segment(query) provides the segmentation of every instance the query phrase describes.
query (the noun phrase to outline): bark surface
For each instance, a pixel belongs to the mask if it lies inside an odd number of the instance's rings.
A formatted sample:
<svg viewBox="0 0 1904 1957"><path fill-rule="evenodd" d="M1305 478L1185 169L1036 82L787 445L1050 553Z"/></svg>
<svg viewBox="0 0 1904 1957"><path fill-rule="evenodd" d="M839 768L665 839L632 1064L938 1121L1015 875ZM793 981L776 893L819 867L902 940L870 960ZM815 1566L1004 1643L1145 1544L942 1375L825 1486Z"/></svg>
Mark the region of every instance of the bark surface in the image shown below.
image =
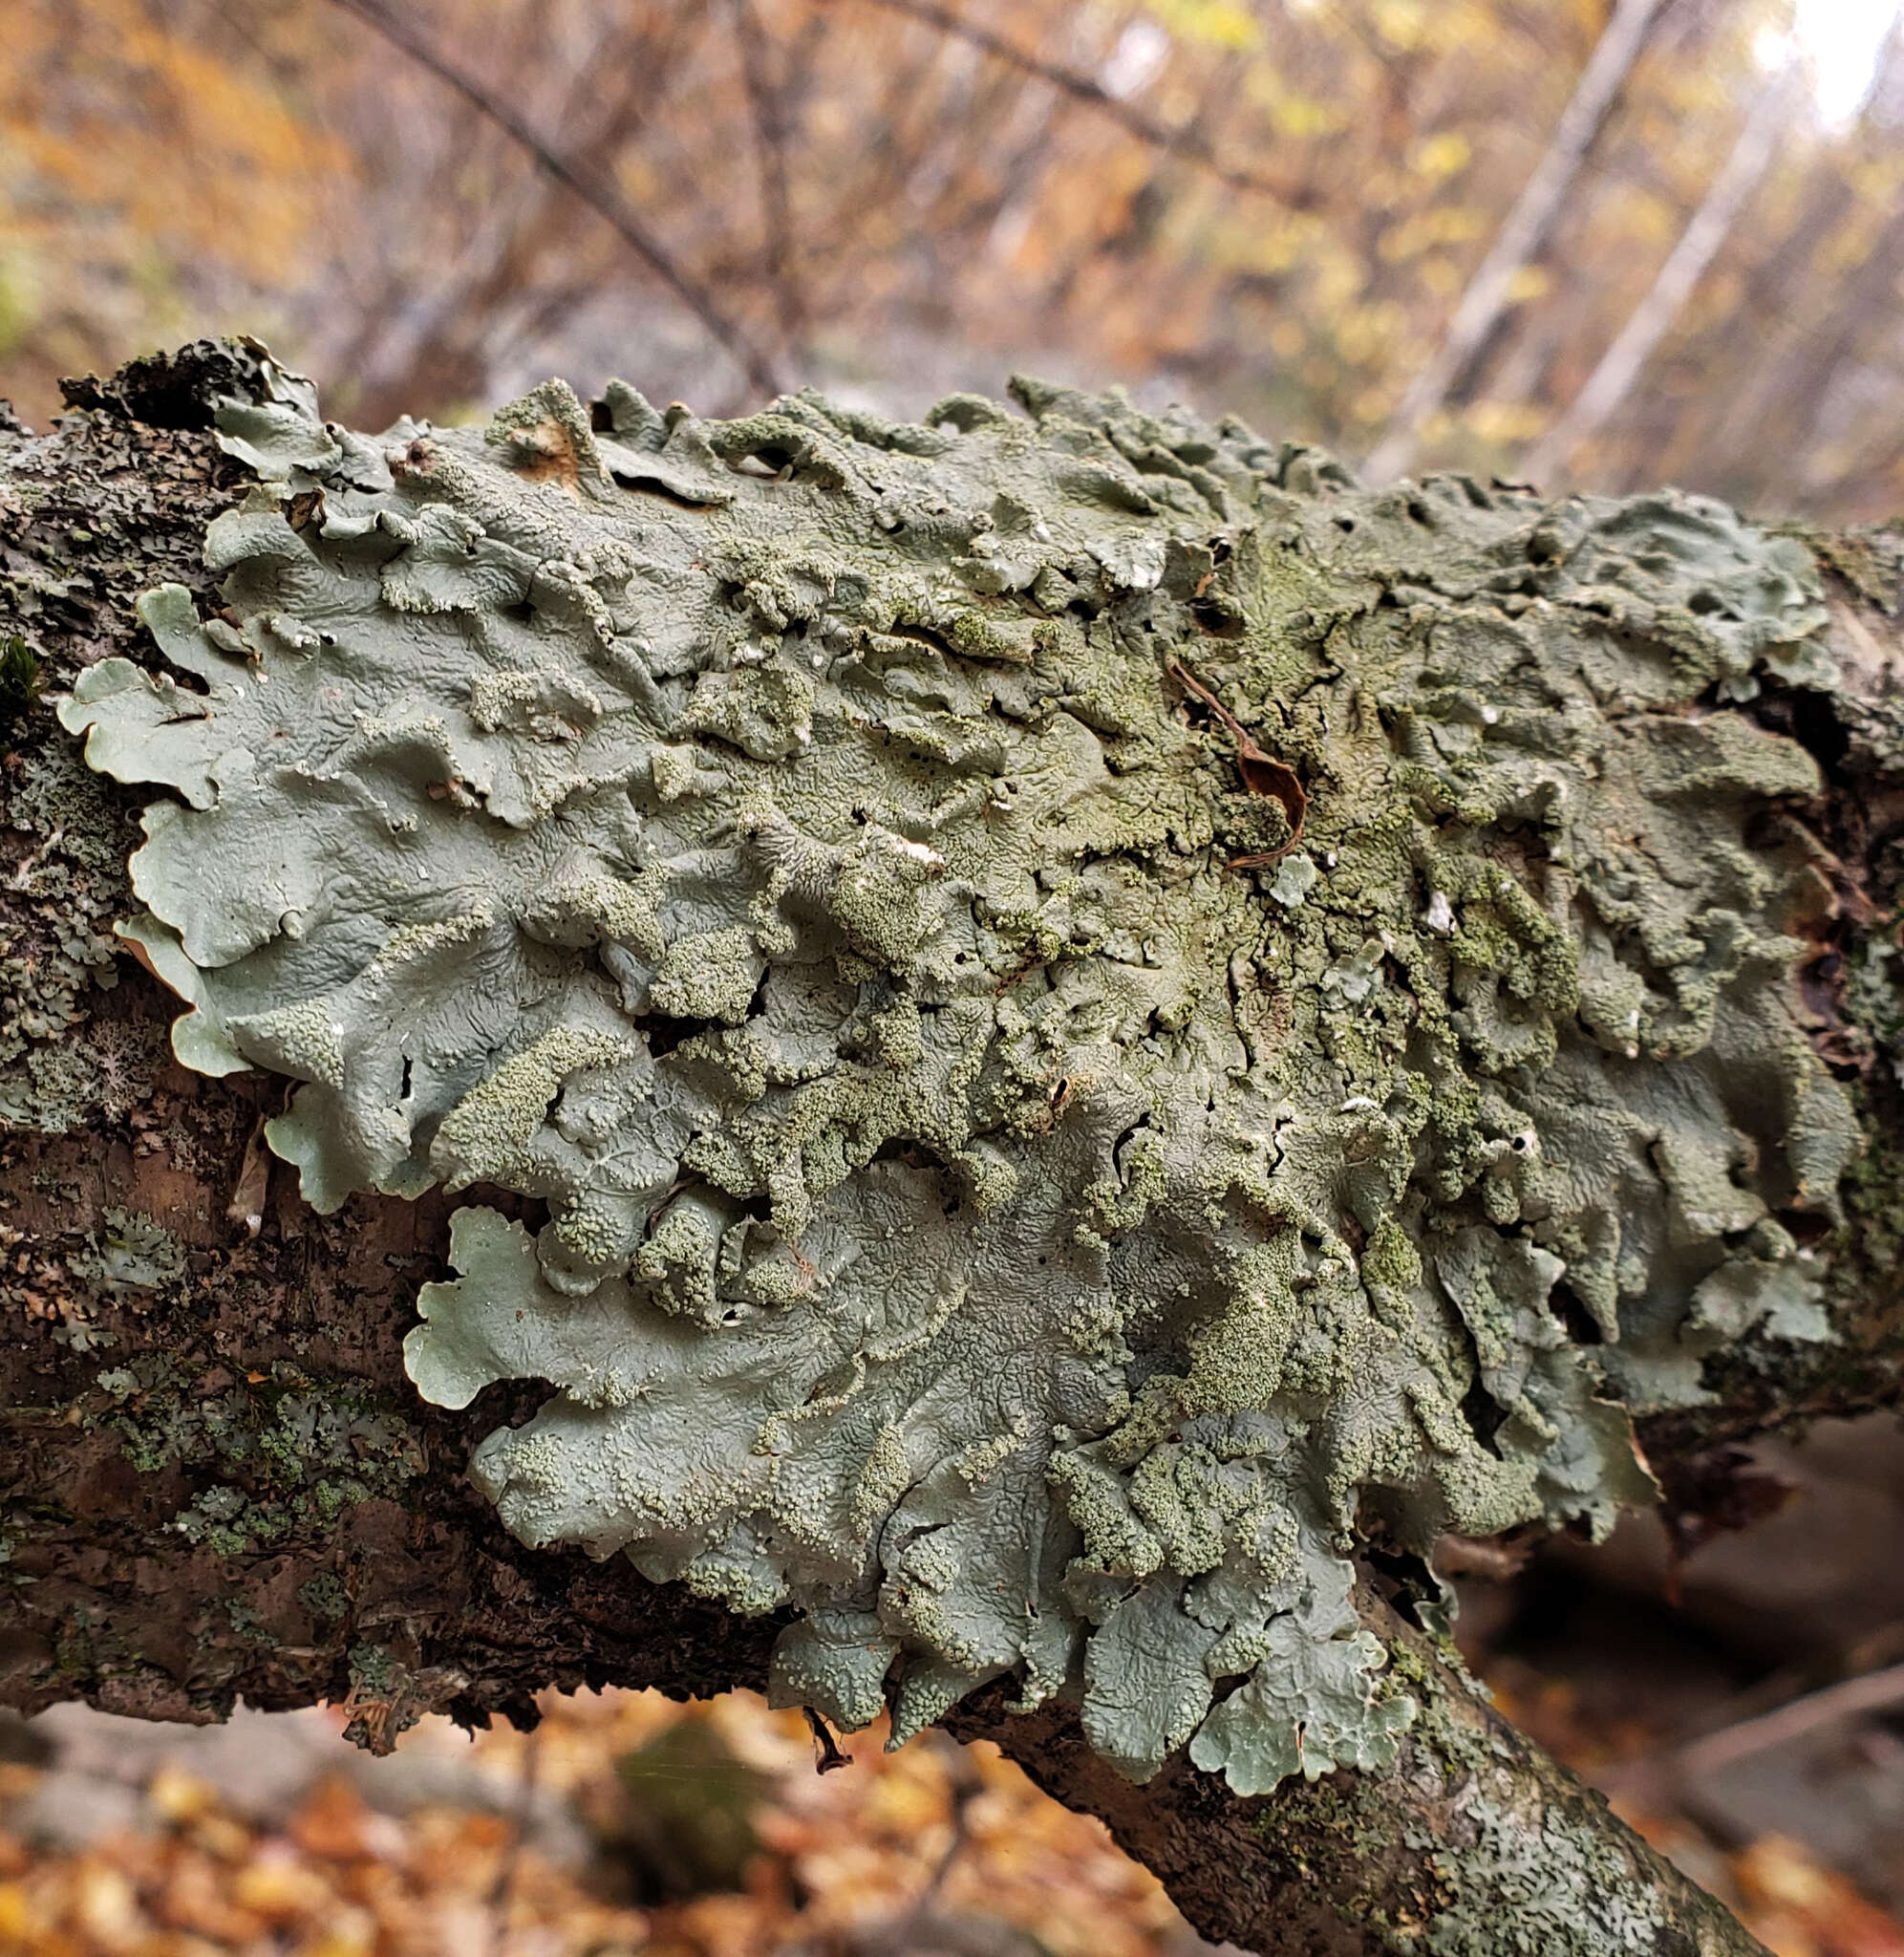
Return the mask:
<svg viewBox="0 0 1904 1957"><path fill-rule="evenodd" d="M210 398L245 378L229 353L203 346L80 387L52 452L0 422L0 637L14 689L0 833L0 944L11 1018L31 1018L36 1093L69 1096L64 1132L11 1129L0 1142L0 1700L31 1710L68 1697L155 1719L216 1720L240 1697L266 1709L341 1700L361 1742L383 1748L424 1712L532 1721L537 1689L616 1684L694 1695L761 1684L781 1618L734 1618L677 1585L649 1585L623 1560L523 1547L463 1475L477 1435L528 1415L544 1396L535 1386L495 1385L466 1412L426 1406L404 1376L401 1348L419 1284L446 1272L449 1200L356 1197L334 1216L313 1215L262 1142L286 1084L257 1072L209 1080L177 1066L164 1041L178 1002L110 943L141 795L87 775L38 694L114 652L150 664L130 601L164 579L187 585L208 617L220 603L199 558L206 522L240 499L248 479L208 434ZM1411 1587L1372 1562L1359 1601L1423 1711L1390 1770L1338 1773L1246 1801L1178 1755L1145 1787L1124 1780L1089 1746L1066 1705L1014 1715L993 1686L947 1720L960 1738L993 1738L1061 1800L1102 1817L1204 1932L1266 1953L1744 1952L1759 1946L1562 1771L1494 1715L1450 1665L1446 1642L1409 1619ZM1885 537L1810 540L1829 567L1838 693L1769 691L1751 711L1808 748L1829 785L1808 819L1832 854L1835 899L1807 973L1821 1047L1854 1098L1868 1141L1832 1249L1833 1343L1732 1352L1716 1400L1654 1420L1642 1436L1668 1500L1683 1517L1724 1516L1729 1445L1753 1432L1896 1398L1901 1349L1893 1277L1904 1216L1894 1167L1900 1119L1890 957L1904 797L1892 701L1897 556ZM504 1192L477 1192L507 1215L529 1208Z"/></svg>

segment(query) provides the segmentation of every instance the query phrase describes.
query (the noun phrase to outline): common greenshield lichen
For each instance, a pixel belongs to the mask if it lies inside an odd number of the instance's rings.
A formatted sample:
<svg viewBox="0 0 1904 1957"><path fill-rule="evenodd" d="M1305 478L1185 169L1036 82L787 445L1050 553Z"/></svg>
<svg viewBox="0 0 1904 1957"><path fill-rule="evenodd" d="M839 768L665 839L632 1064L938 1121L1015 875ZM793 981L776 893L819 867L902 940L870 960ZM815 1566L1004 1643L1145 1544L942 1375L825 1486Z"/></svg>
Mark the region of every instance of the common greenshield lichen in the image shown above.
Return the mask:
<svg viewBox="0 0 1904 1957"><path fill-rule="evenodd" d="M1311 449L1020 383L1020 415L966 396L894 426L804 395L723 424L611 386L591 411L550 382L476 431L404 423L374 440L322 422L308 385L269 368L271 398L226 405L222 438L259 484L206 537L226 606L207 619L173 586L141 606L176 678L114 658L88 670L60 712L97 768L175 791L147 809L127 936L188 1004L174 1049L203 1072L265 1066L302 1084L268 1135L314 1204L485 1182L547 1204L540 1232L476 1203L453 1219L454 1280L425 1287L407 1361L427 1399L459 1408L499 1379L550 1382L542 1411L481 1441L471 1472L525 1542L580 1544L751 1612L791 1606L773 1690L855 1727L891 1701L900 1736L1006 1674L1029 1702L1076 1688L1093 1743L1139 1777L1180 1746L1242 1790L1389 1758L1411 1711L1349 1602L1356 1545L1611 1516L1651 1494L1629 1414L1698 1396L1703 1357L1744 1336L1824 1336L1811 1222L1830 1218L1856 1125L1810 1043L1794 969L1829 893L1795 807L1819 785L1808 754L1727 704L1824 677L1817 580L1805 551L1687 497L1560 505L1451 477L1373 495Z"/></svg>

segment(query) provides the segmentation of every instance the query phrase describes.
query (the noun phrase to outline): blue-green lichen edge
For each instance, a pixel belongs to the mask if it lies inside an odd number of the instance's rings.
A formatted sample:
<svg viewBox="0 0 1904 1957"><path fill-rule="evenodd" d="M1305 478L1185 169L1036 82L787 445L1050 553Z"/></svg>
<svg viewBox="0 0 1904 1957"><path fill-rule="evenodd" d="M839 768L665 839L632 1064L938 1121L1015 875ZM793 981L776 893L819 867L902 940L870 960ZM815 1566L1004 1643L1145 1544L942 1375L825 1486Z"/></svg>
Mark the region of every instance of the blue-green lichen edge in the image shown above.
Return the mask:
<svg viewBox="0 0 1904 1957"><path fill-rule="evenodd" d="M1127 402L1016 383L1016 411L963 395L895 425L802 395L724 423L610 386L592 410L550 381L479 430L402 423L374 440L323 422L309 384L267 362L267 398L225 405L221 439L257 484L205 539L226 603L209 619L174 585L141 602L173 677L115 658L88 669L60 712L97 769L156 786L123 933L187 1002L174 1050L204 1073L267 1067L302 1084L268 1135L314 1205L483 1182L547 1204L539 1235L483 1206L454 1216L455 1280L424 1287L407 1365L426 1399L455 1409L499 1379L551 1382L542 1411L481 1441L471 1473L524 1541L614 1553L747 1613L790 1608L772 1689L855 1728L891 1703L897 1738L1003 1675L1031 1702L1075 1690L1093 1744L1138 1778L1181 1746L1246 1795L1342 1765L1384 1765L1414 1711L1350 1602L1357 1544L1611 1518L1653 1495L1630 1416L1699 1397L1703 1361L1733 1341L1828 1337L1808 1217L1831 1218L1856 1122L1810 1043L1794 968L1828 894L1814 847L1777 811L1819 787L1808 755L1736 709L1765 683L1827 684L1819 583L1807 552L1687 496L1560 504L1452 477L1373 494L1316 451Z"/></svg>

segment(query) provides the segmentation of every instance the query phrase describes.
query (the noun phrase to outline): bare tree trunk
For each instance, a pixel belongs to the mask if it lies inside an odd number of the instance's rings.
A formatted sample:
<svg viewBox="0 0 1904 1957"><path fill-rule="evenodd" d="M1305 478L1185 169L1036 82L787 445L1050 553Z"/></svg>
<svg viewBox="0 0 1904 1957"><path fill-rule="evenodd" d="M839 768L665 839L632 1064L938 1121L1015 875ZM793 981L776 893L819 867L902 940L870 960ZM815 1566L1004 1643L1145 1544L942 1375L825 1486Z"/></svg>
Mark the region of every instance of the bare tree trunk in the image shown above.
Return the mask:
<svg viewBox="0 0 1904 1957"><path fill-rule="evenodd" d="M1522 467L1530 481L1544 482L1563 468L1573 453L1601 428L1628 396L1656 347L1674 323L1765 173L1780 132L1786 126L1803 69L1795 57L1765 81L1752 104L1733 149L1657 277L1574 399L1531 450Z"/></svg>
<svg viewBox="0 0 1904 1957"><path fill-rule="evenodd" d="M1461 298L1439 345L1409 386L1363 470L1377 484L1388 482L1409 468L1425 425L1440 409L1507 307L1514 279L1542 248L1646 38L1660 0L1618 0L1543 155Z"/></svg>
<svg viewBox="0 0 1904 1957"><path fill-rule="evenodd" d="M132 599L174 580L215 620L232 605L201 560L208 524L261 492L255 476L207 431L214 400L264 401L270 376L246 350L202 346L75 389L76 411L45 441L0 427L0 635L19 716L1 782L0 948L10 990L4 1032L0 1377L0 1700L31 1710L69 1697L152 1718L218 1719L240 1698L268 1708L342 1699L363 1742L385 1747L424 1712L532 1720L537 1688L616 1683L696 1695L764 1682L789 1609L746 1617L571 1546L525 1547L465 1472L479 1433L536 1415L547 1391L533 1376L493 1380L471 1413L418 1399L402 1359L418 1285L449 1270L448 1200L364 1194L319 1215L264 1143L288 1088L267 1071L187 1072L163 1043L177 1001L112 946L140 796L101 780L20 677L29 646L53 687L115 656L153 664ZM992 1737L1062 1800L1103 1817L1203 1931L1266 1953L1749 1953L1755 1942L1482 1701L1439 1629L1423 1569L1369 1511L1354 1608L1415 1714L1391 1751L1254 1796L1192 1764L1179 1744L1142 1786L1109 1762L1075 1679L1035 1711L1012 1711L1010 1681L983 1685L944 1715L961 1737ZM1904 1202L1894 993L1887 973L1904 789L1897 711L1879 698L1898 658L1893 547L1873 537L1829 543L1831 627L1808 634L1808 684L1755 668L1746 703L1636 718L1648 740L1716 742L1678 795L1727 808L1759 742L1784 771L1753 805L1750 846L1765 865L1804 863L1807 1016L1781 1064L1844 1096L1866 1152L1845 1174L1841 1223L1800 1182L1783 1191L1779 1233L1807 1239L1778 1311L1740 1321L1707 1364L1705 1387L1640 1422L1639 1440L1671 1501L1709 1499L1708 1450L1783 1422L1895 1398L1901 1355L1893 1275ZM1261 875L1289 892L1339 813L1324 747L1303 751L1304 781L1260 743L1295 747L1298 729L1198 678L1179 698L1210 703L1266 839ZM1375 506L1309 453L1250 449L1280 481L1265 510L1312 495L1330 533L1375 522ZM612 450L642 524L697 533L713 507L701 478ZM1182 580L1209 674L1252 627L1211 567ZM1129 439L1156 473L1114 484L1119 507L1167 477L1108 405L1032 399L1070 472L1090 413ZM524 483L562 482L585 437L548 396L551 423L498 420L498 442L527 427ZM775 444L783 473L845 466L794 418L729 425ZM1455 531L1459 562L1504 563L1480 501L1407 517ZM1447 598L1478 651L1526 593L1509 578L1507 612L1469 594ZM1629 595L1619 633L1689 632L1699 610L1648 613ZM1509 510L1536 566L1560 547L1532 503ZM535 1198L498 1187L477 1192L505 1216L535 1217ZM1803 553L1737 534L1802 583ZM1426 585L1394 586L1423 623L1440 614ZM1676 1061L1632 1063L1634 1103ZM1252 558L1273 513L1226 534ZM1362 612L1380 626L1399 611L1368 591ZM1184 453L1202 454L1214 436L1176 431ZM1032 442L1038 422L1012 422L1001 441ZM961 400L947 415L984 427L980 408ZM912 656L922 641L892 634L888 655ZM1443 728L1487 725L1479 704ZM1795 957L1789 936L1756 957ZM1361 982L1349 959L1330 986Z"/></svg>

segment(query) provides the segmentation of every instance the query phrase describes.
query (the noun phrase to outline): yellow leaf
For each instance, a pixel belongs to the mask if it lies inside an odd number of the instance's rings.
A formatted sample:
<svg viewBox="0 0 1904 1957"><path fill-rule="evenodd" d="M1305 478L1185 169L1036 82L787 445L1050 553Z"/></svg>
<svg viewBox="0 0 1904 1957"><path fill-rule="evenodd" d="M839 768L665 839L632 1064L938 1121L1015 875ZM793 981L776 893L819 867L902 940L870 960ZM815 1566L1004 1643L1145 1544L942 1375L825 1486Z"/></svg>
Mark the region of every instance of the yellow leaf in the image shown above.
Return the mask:
<svg viewBox="0 0 1904 1957"><path fill-rule="evenodd" d="M1376 25L1383 39L1396 49L1407 52L1422 46L1426 39L1428 23L1418 0L1383 0L1375 10Z"/></svg>
<svg viewBox="0 0 1904 1957"><path fill-rule="evenodd" d="M1261 43L1261 28L1250 10L1236 0L1149 0L1145 11L1175 39L1187 45L1202 45L1241 52L1254 51Z"/></svg>
<svg viewBox="0 0 1904 1957"><path fill-rule="evenodd" d="M1447 130L1429 136L1416 147L1412 166L1417 174L1436 182L1453 175L1466 166L1472 155L1471 145L1466 136L1458 130Z"/></svg>

